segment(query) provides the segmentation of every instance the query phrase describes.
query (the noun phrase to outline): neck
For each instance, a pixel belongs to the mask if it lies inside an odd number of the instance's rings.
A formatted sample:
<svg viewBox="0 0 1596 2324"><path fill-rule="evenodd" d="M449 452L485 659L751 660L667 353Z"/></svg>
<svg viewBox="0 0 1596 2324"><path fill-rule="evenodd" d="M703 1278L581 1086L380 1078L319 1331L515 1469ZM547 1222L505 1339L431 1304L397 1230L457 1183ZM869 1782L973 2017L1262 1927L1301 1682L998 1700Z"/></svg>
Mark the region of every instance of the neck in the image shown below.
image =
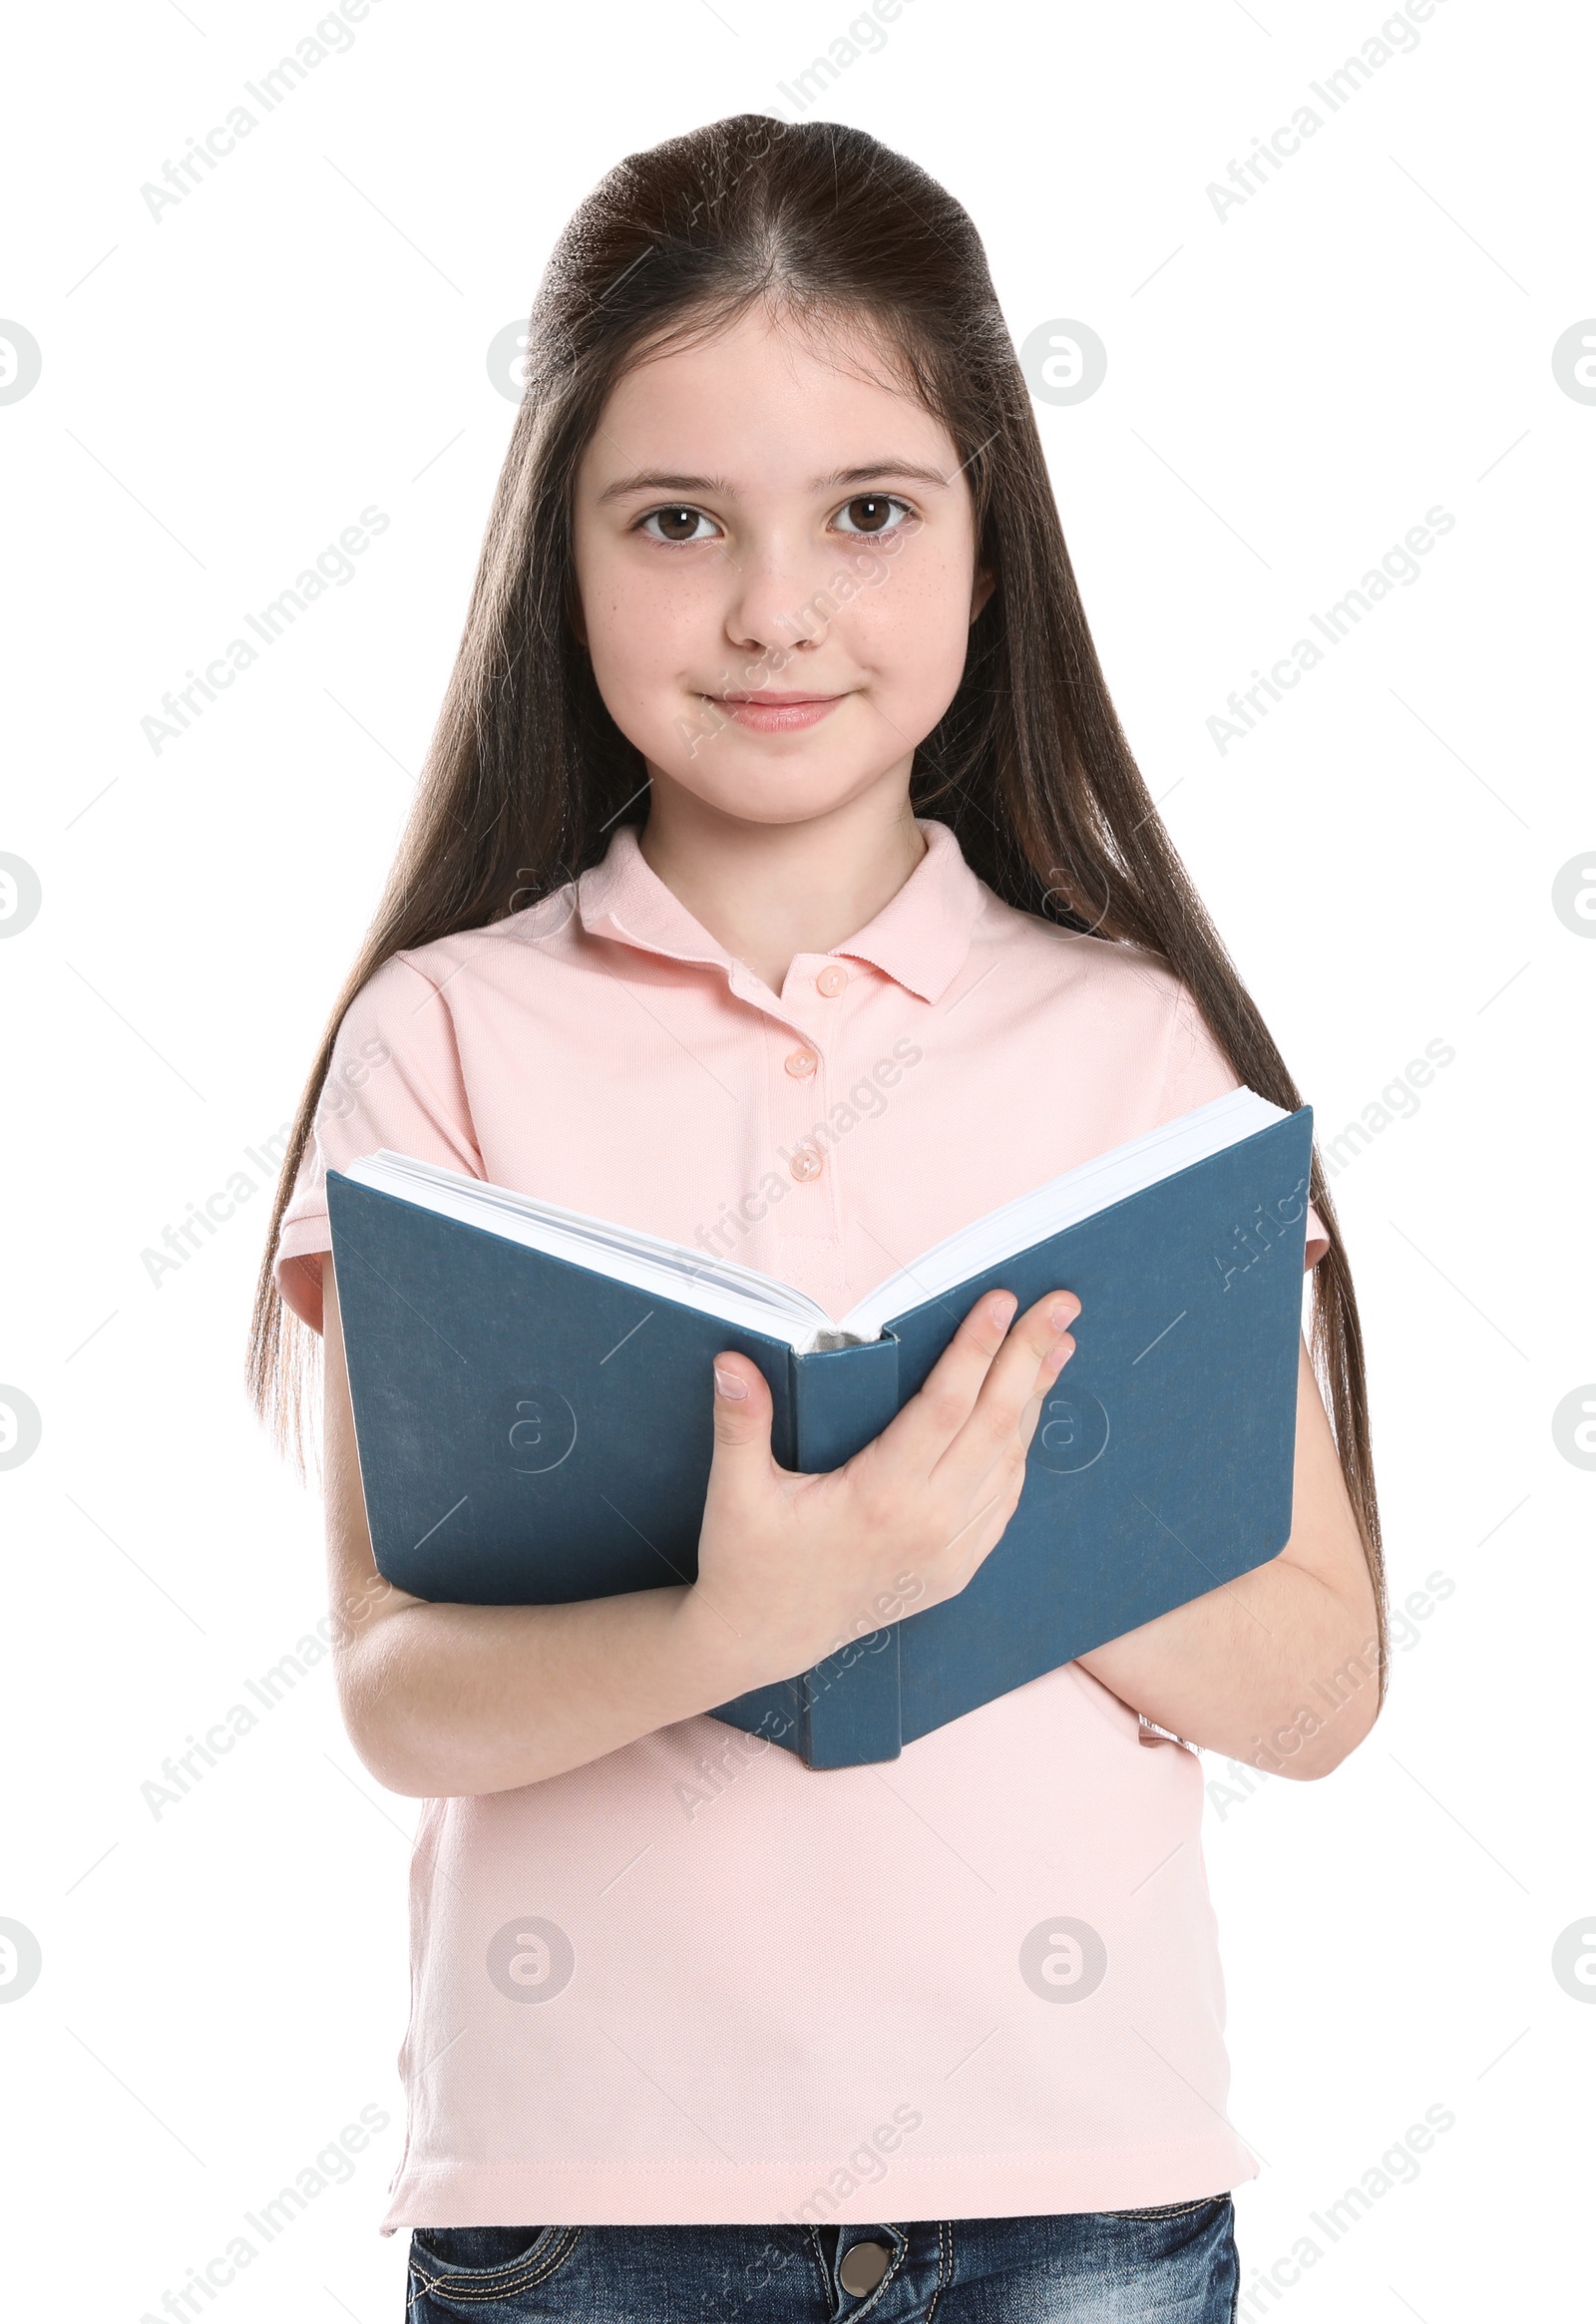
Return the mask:
<svg viewBox="0 0 1596 2324"><path fill-rule="evenodd" d="M654 770L648 819L640 838L641 853L655 874L722 948L778 994L796 955L827 953L868 925L903 886L927 850L904 788L872 790L818 818L790 824L760 824L733 817L688 793Z"/></svg>

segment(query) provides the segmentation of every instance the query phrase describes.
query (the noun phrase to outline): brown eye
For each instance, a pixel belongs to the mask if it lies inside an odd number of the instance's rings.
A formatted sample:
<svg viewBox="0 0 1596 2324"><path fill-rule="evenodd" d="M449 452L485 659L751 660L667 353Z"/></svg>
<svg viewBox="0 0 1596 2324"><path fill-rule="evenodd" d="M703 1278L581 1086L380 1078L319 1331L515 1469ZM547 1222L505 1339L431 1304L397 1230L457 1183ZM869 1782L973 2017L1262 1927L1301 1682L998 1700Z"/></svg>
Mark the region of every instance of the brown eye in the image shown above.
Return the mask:
<svg viewBox="0 0 1596 2324"><path fill-rule="evenodd" d="M877 537L889 531L901 530L914 513L906 502L893 495L862 495L850 501L834 520L842 531L861 537Z"/></svg>
<svg viewBox="0 0 1596 2324"><path fill-rule="evenodd" d="M644 527L658 526L660 532L654 537L679 544L691 541L694 537L694 530L701 520L701 512L688 507L653 510L643 521Z"/></svg>

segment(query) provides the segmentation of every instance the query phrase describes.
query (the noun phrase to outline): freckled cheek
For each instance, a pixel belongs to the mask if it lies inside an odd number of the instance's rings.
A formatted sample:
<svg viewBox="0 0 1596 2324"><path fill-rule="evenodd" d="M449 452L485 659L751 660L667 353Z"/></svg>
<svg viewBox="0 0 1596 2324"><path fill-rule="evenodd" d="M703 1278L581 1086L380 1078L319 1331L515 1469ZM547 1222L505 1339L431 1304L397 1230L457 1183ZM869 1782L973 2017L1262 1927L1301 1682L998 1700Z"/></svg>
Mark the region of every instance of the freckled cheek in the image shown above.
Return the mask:
<svg viewBox="0 0 1596 2324"><path fill-rule="evenodd" d="M931 712L925 731L940 717L957 688L970 647L969 580L950 569L895 572L877 592L869 592L849 607L859 659L874 670L885 708L895 699L909 713L919 706Z"/></svg>
<svg viewBox="0 0 1596 2324"><path fill-rule="evenodd" d="M681 595L620 583L598 592L590 619L590 642L597 678L607 699L619 695L642 704L664 691L679 691L682 673L699 674L717 633L712 618L682 600Z"/></svg>

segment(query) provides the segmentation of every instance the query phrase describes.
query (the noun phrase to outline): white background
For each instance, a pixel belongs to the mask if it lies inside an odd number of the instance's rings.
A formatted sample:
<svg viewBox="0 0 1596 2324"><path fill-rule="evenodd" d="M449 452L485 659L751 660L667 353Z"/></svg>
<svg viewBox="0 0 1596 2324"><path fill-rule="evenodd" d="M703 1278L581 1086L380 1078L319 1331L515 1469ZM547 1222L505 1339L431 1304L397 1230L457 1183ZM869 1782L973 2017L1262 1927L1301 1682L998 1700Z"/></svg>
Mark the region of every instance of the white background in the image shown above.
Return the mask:
<svg viewBox="0 0 1596 2324"><path fill-rule="evenodd" d="M394 2060L407 2006L405 1875L414 1804L380 1792L346 1745L324 1663L180 1803L154 1816L140 1787L311 1629L324 1604L318 1505L273 1458L243 1402L239 1364L265 1192L157 1287L140 1256L285 1120L394 847L444 685L513 409L485 368L572 206L620 155L725 113L798 111L778 90L848 28L847 5L649 0L590 11L388 0L185 199L152 217L141 193L317 22L314 7L99 0L19 25L3 172L14 245L0 305L43 349L39 384L0 410L9 520L3 632L12 651L0 841L42 880L39 917L0 946L10 1116L0 1370L43 1414L40 1449L0 1476L8 1611L8 1820L0 1909L38 1937L44 1973L1 2014L9 2310L134 2324L369 2104L390 2118L368 2152L214 2301L224 2320L399 2316L405 2242L374 2233L403 2126ZM1456 1056L1335 1182L1361 1295L1396 1601L1438 1572L1452 1586L1396 1653L1391 1705L1368 1744L1328 1783L1211 1792L1209 1855L1229 1981L1234 2121L1268 2163L1239 2199L1246 2281L1310 2233L1325 2256L1274 2303L1297 2324L1574 2313L1584 2282L1592 2008L1555 1982L1553 1941L1596 1903L1589 1800L1592 1474L1557 1452L1551 1412L1595 1373L1589 1182L1591 922L1558 920L1553 876L1596 838L1587 709L1594 405L1558 387L1553 342L1596 309L1589 187L1592 20L1572 6L1439 0L1419 39L1333 115L1307 91L1380 29L1379 5L1177 0L1117 8L908 0L883 49L848 66L817 110L865 126L948 184L978 220L1016 344L1050 318L1085 320L1108 347L1106 382L1085 403L1037 408L1071 551L1120 713L1176 837L1327 1135L1438 1039ZM181 738L153 751L140 724L371 504L392 522L336 586ZM1456 525L1297 691L1222 755L1204 725L1436 504ZM1456 2116L1422 2165L1333 2246L1309 2223L1433 2105ZM1246 202L1217 215L1205 188L1308 102L1326 126Z"/></svg>

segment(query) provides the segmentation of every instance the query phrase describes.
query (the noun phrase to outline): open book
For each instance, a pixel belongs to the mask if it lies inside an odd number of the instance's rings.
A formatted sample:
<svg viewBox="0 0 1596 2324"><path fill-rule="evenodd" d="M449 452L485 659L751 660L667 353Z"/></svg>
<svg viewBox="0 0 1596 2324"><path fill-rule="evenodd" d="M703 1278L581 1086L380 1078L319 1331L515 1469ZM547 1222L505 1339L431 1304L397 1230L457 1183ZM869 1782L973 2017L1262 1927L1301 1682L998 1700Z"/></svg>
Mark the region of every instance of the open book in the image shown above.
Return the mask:
<svg viewBox="0 0 1596 2324"><path fill-rule="evenodd" d="M349 1180L754 1331L780 1336L800 1355L878 1340L889 1318L928 1299L940 1297L1005 1259L1286 1117L1283 1110L1246 1088L1240 1088L1086 1162L974 1221L883 1281L837 1323L815 1301L778 1279L714 1256L385 1150L351 1164Z"/></svg>
<svg viewBox="0 0 1596 2324"><path fill-rule="evenodd" d="M710 1359L723 1347L750 1355L772 1387L776 1459L804 1472L834 1469L875 1436L918 1389L977 1297L1000 1284L1026 1305L1054 1287L1077 1293L1076 1353L1051 1386L1028 1452L1025 1489L1004 1536L960 1597L928 1609L877 1609L822 1667L719 1708L715 1715L832 1767L895 1755L903 1744L1278 1554L1290 1531L1297 1361L1312 1120L1241 1088L1105 1153L976 1220L890 1277L839 1320L778 1279L692 1249L387 1151L328 1174L328 1205L366 1506L379 1570L416 1596L467 1603L556 1603L692 1580L712 1441Z"/></svg>

